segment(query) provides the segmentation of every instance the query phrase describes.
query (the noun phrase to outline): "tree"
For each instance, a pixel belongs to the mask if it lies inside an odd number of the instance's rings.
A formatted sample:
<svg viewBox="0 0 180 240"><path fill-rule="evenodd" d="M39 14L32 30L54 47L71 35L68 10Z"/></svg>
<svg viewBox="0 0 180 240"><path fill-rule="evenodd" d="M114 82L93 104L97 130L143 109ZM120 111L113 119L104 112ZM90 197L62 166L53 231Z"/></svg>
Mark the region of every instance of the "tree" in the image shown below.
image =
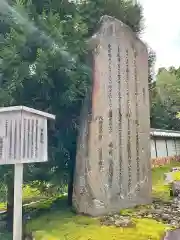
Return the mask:
<svg viewBox="0 0 180 240"><path fill-rule="evenodd" d="M151 127L159 129L166 129L179 130L180 124L180 122L178 118L177 117L177 112L173 110L173 103L171 103L171 105L167 102L163 102L158 93L156 97L151 104Z"/></svg>
<svg viewBox="0 0 180 240"><path fill-rule="evenodd" d="M86 54L85 49L85 44L82 37L86 30L79 16L73 19L69 18L65 21L61 21L60 16L50 12L44 19L44 14L36 16L38 23L38 28L34 28L24 29L27 26L19 25L11 29L4 40L1 44L1 49L0 56L3 61L1 65L2 78L0 100L1 106L14 105L18 105L22 104L39 109L56 113L57 119L55 131L50 126L49 131L51 132L50 145L50 152L51 162L38 166L34 165L30 172L29 166L27 170L31 175L26 175L25 180L32 179L37 179L45 181L51 180L54 181L58 180L67 182L68 176L68 172L69 150L74 143L76 138L78 117L83 99L89 85L88 69L83 64L80 60L81 54ZM67 29L71 29L72 36L68 38ZM16 9L23 7L16 5ZM47 35L42 32L47 32ZM48 36L50 33L51 37Z"/></svg>
<svg viewBox="0 0 180 240"><path fill-rule="evenodd" d="M155 82L152 96L151 109L151 126L155 128L171 129L178 130L180 126L180 122L177 118L177 114L180 110L180 97L179 93L180 89L180 84L175 72L174 68L170 68L170 70L169 71L164 68L160 68L158 72L156 82Z"/></svg>
<svg viewBox="0 0 180 240"><path fill-rule="evenodd" d="M148 46L148 63L149 67L148 76L149 87L150 91L152 90L154 86L153 81L154 83L154 66L156 59L156 55L154 51Z"/></svg>
<svg viewBox="0 0 180 240"><path fill-rule="evenodd" d="M180 83L178 79L176 74L172 72L165 69L164 69L160 71L160 72L157 76L156 87L161 97L162 101L166 101L167 103L172 104L173 102L174 108L173 106L174 110L179 111L180 109L180 95L179 97L180 89Z"/></svg>
<svg viewBox="0 0 180 240"><path fill-rule="evenodd" d="M88 27L88 36L90 37L97 30L99 23L100 18L104 15L109 15L114 17L120 20L132 28L133 32L140 33L143 27L142 22L142 9L140 4L134 4L134 1L130 0L80 0L79 2L78 9L84 21Z"/></svg>

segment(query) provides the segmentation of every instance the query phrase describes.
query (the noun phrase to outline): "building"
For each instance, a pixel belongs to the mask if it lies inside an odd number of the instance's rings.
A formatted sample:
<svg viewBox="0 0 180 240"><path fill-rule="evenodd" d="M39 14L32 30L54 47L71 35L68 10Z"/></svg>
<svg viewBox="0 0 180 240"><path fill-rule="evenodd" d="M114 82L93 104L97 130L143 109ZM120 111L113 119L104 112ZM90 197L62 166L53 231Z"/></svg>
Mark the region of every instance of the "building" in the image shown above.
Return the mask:
<svg viewBox="0 0 180 240"><path fill-rule="evenodd" d="M180 154L180 131L167 130L159 129L151 129L151 134L150 132L151 138L151 158L163 157L172 156L179 156Z"/></svg>

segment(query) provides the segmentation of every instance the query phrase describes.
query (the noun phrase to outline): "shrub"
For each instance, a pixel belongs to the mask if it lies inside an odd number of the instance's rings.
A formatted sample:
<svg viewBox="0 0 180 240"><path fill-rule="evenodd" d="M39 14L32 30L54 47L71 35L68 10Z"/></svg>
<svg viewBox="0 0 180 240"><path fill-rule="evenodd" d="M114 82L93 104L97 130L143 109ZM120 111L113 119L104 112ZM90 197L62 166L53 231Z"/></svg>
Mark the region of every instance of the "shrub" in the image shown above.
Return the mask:
<svg viewBox="0 0 180 240"><path fill-rule="evenodd" d="M180 156L173 156L169 157L162 157L154 158L151 160L152 166L152 168L157 167L163 166L169 164L173 162L180 162Z"/></svg>

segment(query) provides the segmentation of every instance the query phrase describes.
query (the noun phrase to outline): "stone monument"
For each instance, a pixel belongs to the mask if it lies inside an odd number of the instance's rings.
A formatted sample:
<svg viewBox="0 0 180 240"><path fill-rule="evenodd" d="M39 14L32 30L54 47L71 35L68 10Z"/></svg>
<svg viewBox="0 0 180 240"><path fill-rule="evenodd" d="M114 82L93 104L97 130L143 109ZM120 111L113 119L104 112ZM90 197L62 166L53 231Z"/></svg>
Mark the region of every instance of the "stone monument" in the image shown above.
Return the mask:
<svg viewBox="0 0 180 240"><path fill-rule="evenodd" d="M74 180L73 204L77 212L96 216L110 213L117 212L121 209L141 204L147 204L151 202L151 175L150 152L150 125L148 81L148 55L146 46L129 27L117 19L107 16L103 16L100 22L100 26L99 31L91 38L90 45L92 49L93 74L92 93L86 98L81 117L82 121L77 152L76 165Z"/></svg>

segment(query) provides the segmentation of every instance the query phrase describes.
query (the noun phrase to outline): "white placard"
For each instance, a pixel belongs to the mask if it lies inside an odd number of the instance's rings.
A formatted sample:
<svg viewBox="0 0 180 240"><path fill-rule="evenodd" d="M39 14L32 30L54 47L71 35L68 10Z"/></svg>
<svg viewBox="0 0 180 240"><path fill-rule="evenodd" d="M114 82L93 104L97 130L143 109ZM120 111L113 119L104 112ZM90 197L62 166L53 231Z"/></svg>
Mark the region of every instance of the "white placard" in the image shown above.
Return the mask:
<svg viewBox="0 0 180 240"><path fill-rule="evenodd" d="M47 147L47 119L55 119L55 116L44 112L22 106L16 106L14 107L10 107L0 108L0 165L11 164L15 164L14 187L14 210L13 233L13 240L22 240L22 196L23 174L23 163L44 162L48 160Z"/></svg>

